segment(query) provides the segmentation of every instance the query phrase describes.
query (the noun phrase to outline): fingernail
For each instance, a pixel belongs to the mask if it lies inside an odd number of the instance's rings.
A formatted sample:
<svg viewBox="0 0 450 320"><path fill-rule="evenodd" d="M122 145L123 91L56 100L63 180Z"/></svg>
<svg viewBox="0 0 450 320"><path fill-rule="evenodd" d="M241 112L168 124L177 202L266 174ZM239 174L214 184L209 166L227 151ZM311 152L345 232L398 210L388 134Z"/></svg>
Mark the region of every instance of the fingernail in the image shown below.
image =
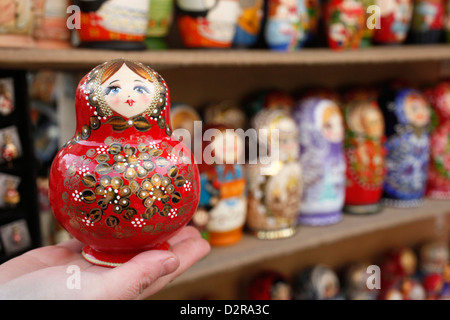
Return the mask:
<svg viewBox="0 0 450 320"><path fill-rule="evenodd" d="M167 275L173 272L178 268L179 264L179 260L173 257L170 257L164 261L162 265L161 276Z"/></svg>

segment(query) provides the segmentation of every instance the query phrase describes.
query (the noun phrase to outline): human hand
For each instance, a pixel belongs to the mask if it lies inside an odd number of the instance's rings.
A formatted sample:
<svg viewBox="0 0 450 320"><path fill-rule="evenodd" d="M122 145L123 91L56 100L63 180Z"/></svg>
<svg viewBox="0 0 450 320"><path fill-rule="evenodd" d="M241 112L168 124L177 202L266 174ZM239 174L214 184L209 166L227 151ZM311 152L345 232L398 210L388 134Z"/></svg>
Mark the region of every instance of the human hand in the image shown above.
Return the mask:
<svg viewBox="0 0 450 320"><path fill-rule="evenodd" d="M54 246L48 246L32 250L0 265L0 299L78 299L82 300L105 299L129 300L134 299L144 299L159 291L203 257L209 253L210 247L207 241L203 239L197 229L187 225L167 241L171 244L171 251L152 250L141 253L122 265L115 268L108 268L92 265L81 256L82 243L77 240L73 239ZM80 283L79 288L70 288L67 283L71 274L67 272L72 265L80 268Z"/></svg>

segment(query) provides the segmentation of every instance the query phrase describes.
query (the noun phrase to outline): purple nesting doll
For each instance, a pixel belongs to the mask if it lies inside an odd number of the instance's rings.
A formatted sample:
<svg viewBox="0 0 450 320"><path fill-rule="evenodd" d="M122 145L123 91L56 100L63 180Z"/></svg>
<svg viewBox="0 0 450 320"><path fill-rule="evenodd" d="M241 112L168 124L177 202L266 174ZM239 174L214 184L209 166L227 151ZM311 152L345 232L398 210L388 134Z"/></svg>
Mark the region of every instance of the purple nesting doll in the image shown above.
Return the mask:
<svg viewBox="0 0 450 320"><path fill-rule="evenodd" d="M293 112L294 117L299 126L300 138L300 160L303 173L303 185L304 189L298 223L306 225L327 225L336 223L341 220L345 194L345 172L346 168L343 147L343 135L344 131L342 114L338 106L334 101L322 98L312 97L299 102Z"/></svg>

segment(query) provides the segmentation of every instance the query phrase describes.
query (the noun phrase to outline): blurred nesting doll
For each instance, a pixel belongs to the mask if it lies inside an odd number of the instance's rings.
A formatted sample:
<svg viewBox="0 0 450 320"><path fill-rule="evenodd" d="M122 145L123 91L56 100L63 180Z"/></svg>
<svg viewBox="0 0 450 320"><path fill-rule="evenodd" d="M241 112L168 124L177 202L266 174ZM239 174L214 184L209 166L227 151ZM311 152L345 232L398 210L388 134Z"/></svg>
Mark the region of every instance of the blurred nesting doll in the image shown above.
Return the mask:
<svg viewBox="0 0 450 320"><path fill-rule="evenodd" d="M380 265L381 275L381 288L391 288L396 287L401 293L401 287L402 283L405 283L411 279L416 272L418 263L416 253L408 247L395 247L385 252L381 257Z"/></svg>
<svg viewBox="0 0 450 320"><path fill-rule="evenodd" d="M285 110L290 113L295 103L293 96L289 93L285 91L281 90L264 90L255 94L250 98L245 107L245 112L249 118L251 118L262 109L271 109L280 108Z"/></svg>
<svg viewBox="0 0 450 320"><path fill-rule="evenodd" d="M305 3L305 0L268 0L268 11L264 34L267 45L271 50L280 51L293 51L303 46L307 38L308 19L308 15Z"/></svg>
<svg viewBox="0 0 450 320"><path fill-rule="evenodd" d="M238 18L235 33L233 40L233 46L240 48L245 48L254 46L257 42L263 20L264 14L264 0L239 0L240 10L241 10Z"/></svg>
<svg viewBox="0 0 450 320"><path fill-rule="evenodd" d="M405 41L411 26L412 15L413 13L413 0L392 0L388 1L384 0L375 0L375 5L379 6L380 20L380 27L374 29L373 41L378 44L400 44Z"/></svg>
<svg viewBox="0 0 450 320"><path fill-rule="evenodd" d="M240 9L238 0L213 0L209 1L187 0L176 0L176 5L178 10L177 19L177 23L181 39L185 47L190 48L228 48L232 46L235 31Z"/></svg>
<svg viewBox="0 0 450 320"><path fill-rule="evenodd" d="M303 173L303 195L299 218L299 223L307 225L329 225L341 221L345 195L346 168L343 145L344 131L342 114L337 104L331 100L320 98L309 98L299 101L293 112L294 117L299 127L300 147L300 161Z"/></svg>
<svg viewBox="0 0 450 320"><path fill-rule="evenodd" d="M35 5L34 0L2 0L0 4L0 47L33 47L35 43L32 35L35 21L34 6Z"/></svg>
<svg viewBox="0 0 450 320"><path fill-rule="evenodd" d="M317 39L319 34L319 27L321 19L322 13L322 7L321 0L306 0L305 3L308 15L308 23L306 43L310 44L314 43Z"/></svg>
<svg viewBox="0 0 450 320"><path fill-rule="evenodd" d="M319 264L312 267L307 268L300 273L297 278L294 285L294 300L338 300L342 299L340 288L341 290L339 279L336 273L328 266L323 264Z"/></svg>
<svg viewBox="0 0 450 320"><path fill-rule="evenodd" d="M302 183L302 171L299 160L298 128L290 113L282 109L275 108L273 109L262 109L252 118L252 124L258 135L258 151L256 149L256 143L249 147L249 153L255 155L259 151L257 164L247 164L248 182L248 199L247 226L251 233L260 239L273 239L289 237L295 234L297 227L297 218L301 205Z"/></svg>
<svg viewBox="0 0 450 320"><path fill-rule="evenodd" d="M12 165L13 160L19 157L19 150L17 146L15 145L11 136L9 133L4 133L3 138L4 139L3 144L1 148L1 155L3 159L8 165L10 168Z"/></svg>
<svg viewBox="0 0 450 320"><path fill-rule="evenodd" d="M364 8L365 16L363 25L363 29L362 38L360 43L360 47L365 48L363 47L368 47L372 46L372 40L374 32L376 25L376 20L374 20L378 17L373 16L375 12L371 6L375 4L375 0L362 0L362 1Z"/></svg>
<svg viewBox="0 0 450 320"><path fill-rule="evenodd" d="M446 81L439 84L426 92L427 96L432 108L432 120L430 138L430 164L428 174L427 188L426 195L431 198L438 199L450 199L450 82Z"/></svg>
<svg viewBox="0 0 450 320"><path fill-rule="evenodd" d="M77 30L81 47L108 49L129 50L143 50L146 48L144 42L146 35L148 24L149 0L137 0L133 1L123 0L76 0L72 2L79 7L81 11L81 26Z"/></svg>
<svg viewBox="0 0 450 320"><path fill-rule="evenodd" d="M380 95L379 104L384 116L386 125L385 129L386 139L385 145L387 154L385 158L386 172L384 184L383 201L384 205L396 207L416 207L422 204L425 192L429 162L429 138L428 127L430 119L430 109L428 103L422 93L413 88L398 88L387 90Z"/></svg>
<svg viewBox="0 0 450 320"><path fill-rule="evenodd" d="M173 0L149 0L150 4L149 7L148 24L146 36L145 43L148 49L152 50L163 49L167 49L167 44L165 38L168 34L170 28L172 24L173 14Z"/></svg>
<svg viewBox="0 0 450 320"><path fill-rule="evenodd" d="M327 34L327 41L330 48L335 50L350 49L357 49L360 45L364 33L365 23L365 13L364 6L361 0L327 0L325 4L324 20Z"/></svg>
<svg viewBox="0 0 450 320"><path fill-rule="evenodd" d="M243 110L239 106L238 102L227 100L225 100L218 103L212 104L205 108L204 116L204 120L206 124L210 124L219 123L227 126L234 129L242 128L243 130L247 124L247 117Z"/></svg>
<svg viewBox="0 0 450 320"><path fill-rule="evenodd" d="M414 3L413 15L411 29L411 41L414 43L422 44L439 43L443 27L444 11L444 4L442 0L416 0Z"/></svg>
<svg viewBox="0 0 450 320"><path fill-rule="evenodd" d="M450 2L449 0L445 0L444 3L444 13L443 26L444 38L446 43L450 43Z"/></svg>
<svg viewBox="0 0 450 320"><path fill-rule="evenodd" d="M367 271L370 264L361 262L359 263L353 263L346 268L343 279L344 281L343 285L345 290L345 295L346 299L351 300L375 300L377 296L377 290L369 289L368 284L369 278L371 275L371 273Z"/></svg>
<svg viewBox="0 0 450 320"><path fill-rule="evenodd" d="M249 285L249 300L292 300L293 291L291 286L286 277L281 273L277 271L269 270L265 270L267 271L262 271L253 277Z"/></svg>
<svg viewBox="0 0 450 320"><path fill-rule="evenodd" d="M428 275L426 274L437 273L443 275L445 272L446 265L448 264L450 256L449 255L449 247L444 242L440 241L430 241L420 246L419 255L419 272L421 277Z"/></svg>
<svg viewBox="0 0 450 320"><path fill-rule="evenodd" d="M17 189L15 181L9 180L8 179L5 193L3 197L4 203L9 207L15 207L20 201L20 195Z"/></svg>
<svg viewBox="0 0 450 320"><path fill-rule="evenodd" d="M244 143L243 139L228 127L221 125L212 125L204 128L204 134L205 140L203 150L203 162L199 165L201 186L200 201L197 211L195 215L199 212L203 217L206 211L208 215L206 229L211 246L217 246L232 245L241 240L245 223L247 207L246 190L246 182L242 158L244 155Z"/></svg>
<svg viewBox="0 0 450 320"><path fill-rule="evenodd" d="M171 118L171 124L174 136L188 146L192 151L195 137L195 129L196 123L201 124L201 118L199 114L196 109L189 105L178 103L172 105L170 116Z"/></svg>
<svg viewBox="0 0 450 320"><path fill-rule="evenodd" d="M379 212L381 208L380 200L382 195L385 172L384 160L385 154L383 145L384 141L384 118L377 101L374 97L356 97L348 101L344 106L345 134L344 146L346 163L346 174L347 178L346 187L344 212L358 214L367 214Z"/></svg>

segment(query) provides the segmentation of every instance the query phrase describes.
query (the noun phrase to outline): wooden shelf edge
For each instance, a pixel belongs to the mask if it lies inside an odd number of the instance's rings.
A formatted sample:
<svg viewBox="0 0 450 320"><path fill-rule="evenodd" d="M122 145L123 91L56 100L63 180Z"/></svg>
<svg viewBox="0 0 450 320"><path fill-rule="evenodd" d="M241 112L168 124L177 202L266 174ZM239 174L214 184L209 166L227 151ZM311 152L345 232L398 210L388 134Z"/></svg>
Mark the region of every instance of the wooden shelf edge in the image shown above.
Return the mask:
<svg viewBox="0 0 450 320"><path fill-rule="evenodd" d="M15 69L37 69L41 68L62 69L89 69L103 62L120 57L143 62L155 68L194 67L204 66L208 67L217 66L308 66L342 64L393 63L400 63L430 61L445 61L450 60L450 45L440 44L438 45L413 45L391 46L377 46L355 50L341 51L334 51L327 48L307 48L292 52L276 52L268 50L250 50L228 49L217 50L185 49L175 49L163 51L122 51L100 50L72 48L68 49L0 48L0 68Z"/></svg>
<svg viewBox="0 0 450 320"><path fill-rule="evenodd" d="M426 199L422 207L407 209L385 208L381 213L365 216L344 215L343 220L335 225L319 227L300 226L298 231L292 238L275 240L261 240L246 234L239 243L228 247L213 247L209 255L196 264L170 284L170 286L190 282L210 275L228 271L266 259L271 259L292 253L364 234L374 232L409 223L432 218L437 218L441 215L450 214L450 202Z"/></svg>

